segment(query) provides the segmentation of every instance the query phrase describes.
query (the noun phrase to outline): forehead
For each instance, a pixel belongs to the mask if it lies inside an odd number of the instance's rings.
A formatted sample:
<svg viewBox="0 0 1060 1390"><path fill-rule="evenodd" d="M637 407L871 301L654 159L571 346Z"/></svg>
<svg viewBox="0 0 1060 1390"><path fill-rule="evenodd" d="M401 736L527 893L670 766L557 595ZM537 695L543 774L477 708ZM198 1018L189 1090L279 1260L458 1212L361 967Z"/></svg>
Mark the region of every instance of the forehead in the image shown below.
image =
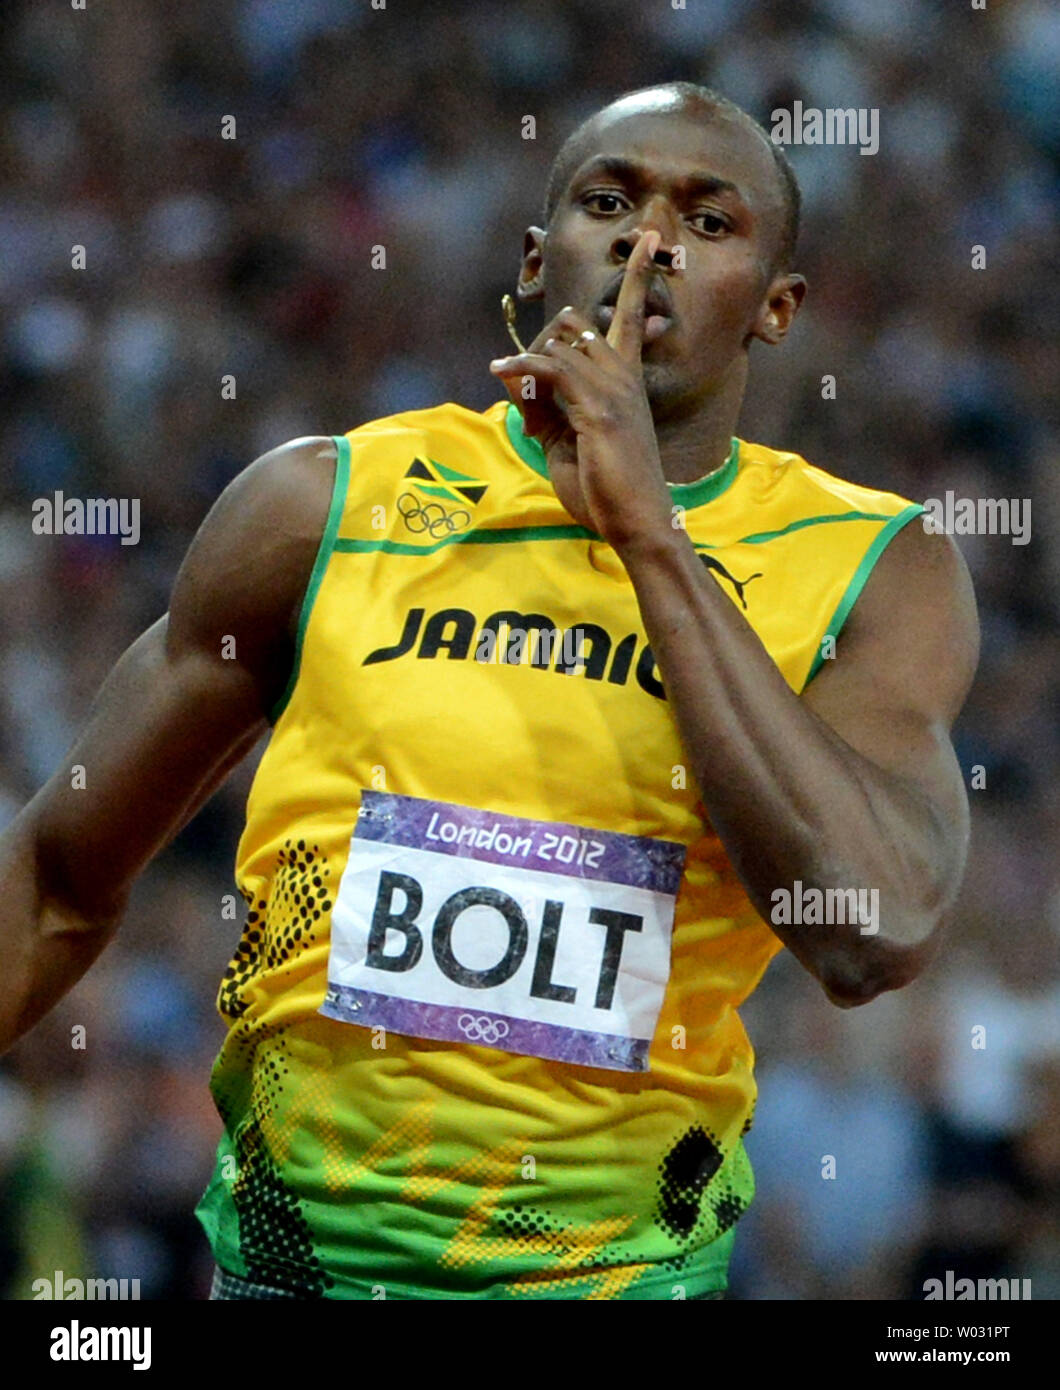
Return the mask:
<svg viewBox="0 0 1060 1390"><path fill-rule="evenodd" d="M748 124L718 111L683 108L648 93L607 107L595 117L576 142L567 162L568 184L594 159L607 156L634 161L656 179L675 182L694 173L734 183L749 209L760 216L778 212L784 203L778 171L767 139Z"/></svg>

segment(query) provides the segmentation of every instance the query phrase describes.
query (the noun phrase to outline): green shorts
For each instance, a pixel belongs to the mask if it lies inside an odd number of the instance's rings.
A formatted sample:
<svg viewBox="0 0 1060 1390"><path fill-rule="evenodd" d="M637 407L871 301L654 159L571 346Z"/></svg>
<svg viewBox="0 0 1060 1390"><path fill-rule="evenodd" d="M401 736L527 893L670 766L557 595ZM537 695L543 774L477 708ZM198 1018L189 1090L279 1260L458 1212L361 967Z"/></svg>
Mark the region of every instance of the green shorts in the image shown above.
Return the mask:
<svg viewBox="0 0 1060 1390"><path fill-rule="evenodd" d="M210 1296L210 1300L287 1299L296 1299L301 1296L290 1291L268 1286L234 1275L215 1267ZM726 1299L726 1291L713 1291L692 1296L691 1301Z"/></svg>

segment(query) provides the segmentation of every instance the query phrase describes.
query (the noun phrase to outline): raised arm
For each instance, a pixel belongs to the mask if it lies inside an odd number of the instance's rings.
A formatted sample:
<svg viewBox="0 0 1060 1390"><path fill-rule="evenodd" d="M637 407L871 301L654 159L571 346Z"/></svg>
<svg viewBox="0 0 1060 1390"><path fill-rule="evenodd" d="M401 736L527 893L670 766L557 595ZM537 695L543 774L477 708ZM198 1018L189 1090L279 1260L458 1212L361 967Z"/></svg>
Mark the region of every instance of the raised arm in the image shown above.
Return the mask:
<svg viewBox="0 0 1060 1390"><path fill-rule="evenodd" d="M949 733L974 675L978 646L974 599L964 563L949 537L928 535L913 521L893 539L881 557L839 637L836 652L801 698L794 696L748 624L703 568L682 534L655 547L625 552L649 637L711 820L756 907L836 1004L850 1007L912 981L928 959L960 885L968 843L968 799ZM818 889L877 891L880 917L871 935L857 922L778 924L771 911L777 889L790 895L796 880Z"/></svg>
<svg viewBox="0 0 1060 1390"><path fill-rule="evenodd" d="M174 585L169 612L139 637L118 660L95 700L85 727L52 777L0 836L0 1051L12 1045L70 989L110 940L120 921L134 881L151 859L167 845L265 731L268 712L285 688L292 666L299 613L326 520L334 477L335 446L328 438L295 439L261 457L232 482L210 512L190 547Z"/></svg>
<svg viewBox="0 0 1060 1390"><path fill-rule="evenodd" d="M949 733L973 679L978 653L976 610L966 567L952 542L911 522L887 545L844 627L836 654L801 698L794 695L757 635L700 562L685 532L672 527L671 506L640 362L645 297L659 235L651 230L631 252L606 340L569 306L553 319L527 352L494 361L490 366L523 411L521 384L529 374L538 382L530 423L544 446L555 491L572 517L613 544L633 583L649 641L707 812L755 907L837 1004L849 1008L910 982L928 959L960 885L968 843L968 799ZM791 896L796 883L821 892L875 892L879 918L867 935L861 922L785 924L771 913L778 893Z"/></svg>

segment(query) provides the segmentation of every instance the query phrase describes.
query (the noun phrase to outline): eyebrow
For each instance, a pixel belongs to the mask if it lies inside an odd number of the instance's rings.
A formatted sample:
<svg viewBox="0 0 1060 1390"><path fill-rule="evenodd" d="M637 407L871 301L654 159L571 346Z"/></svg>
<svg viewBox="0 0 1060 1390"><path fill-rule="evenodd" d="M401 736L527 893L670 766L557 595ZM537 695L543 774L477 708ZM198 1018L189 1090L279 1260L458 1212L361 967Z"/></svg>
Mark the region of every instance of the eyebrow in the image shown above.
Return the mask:
<svg viewBox="0 0 1060 1390"><path fill-rule="evenodd" d="M592 176L607 175L629 182L642 182L645 176L645 166L640 162L617 156L597 156L576 172L571 184ZM709 194L730 193L743 200L743 196L738 186L730 181L702 171L693 171L676 181L692 192Z"/></svg>

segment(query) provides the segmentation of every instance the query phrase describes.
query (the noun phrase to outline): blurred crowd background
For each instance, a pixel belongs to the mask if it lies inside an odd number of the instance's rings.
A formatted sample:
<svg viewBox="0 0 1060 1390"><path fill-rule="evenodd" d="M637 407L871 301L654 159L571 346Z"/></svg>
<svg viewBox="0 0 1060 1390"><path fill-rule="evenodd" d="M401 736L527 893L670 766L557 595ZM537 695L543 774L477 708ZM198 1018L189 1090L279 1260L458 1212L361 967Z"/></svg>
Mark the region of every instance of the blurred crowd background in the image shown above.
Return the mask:
<svg viewBox="0 0 1060 1390"><path fill-rule="evenodd" d="M1033 539L962 538L982 608L983 664L956 737L963 769L982 768L986 785L971 792L975 834L961 907L940 961L916 984L861 1010L838 1011L789 958L781 957L743 1013L757 1052L761 1097L749 1145L760 1192L737 1240L733 1290L739 1298L920 1298L929 1276L1031 1278L1034 1299L1060 1297L1060 634L1060 482L1057 470L1057 188L1060 148L1060 11L1043 0L991 0L987 11L929 0L637 0L549 0L372 6L369 0L112 0L86 9L5 0L0 56L0 823L10 818L57 766L113 660L163 610L181 556L218 491L256 455L295 435L342 432L370 418L451 398L480 410L500 396L486 363L506 347L499 297L514 284L525 225L538 221L549 160L574 123L623 90L674 77L712 84L764 121L781 105L880 109L879 154L835 146L791 149L806 204L798 266L810 280L809 302L785 348L757 352L740 432L856 480L911 495L1031 498ZM221 1031L212 1000L239 925L220 916L254 762L251 758L142 879L120 939L70 998L0 1065L0 1284L7 1299L26 1299L37 1275L140 1277L143 1297L206 1297L211 1261L191 1211L208 1177L219 1128L206 1086ZM142 541L31 535L31 502L54 493L141 499ZM223 375L236 377L237 399L221 399ZM86 247L87 269L71 269L73 246ZM836 400L822 399L823 375L836 376ZM386 246L386 270L370 267L375 244ZM221 140L223 117L236 117L236 140Z"/></svg>

